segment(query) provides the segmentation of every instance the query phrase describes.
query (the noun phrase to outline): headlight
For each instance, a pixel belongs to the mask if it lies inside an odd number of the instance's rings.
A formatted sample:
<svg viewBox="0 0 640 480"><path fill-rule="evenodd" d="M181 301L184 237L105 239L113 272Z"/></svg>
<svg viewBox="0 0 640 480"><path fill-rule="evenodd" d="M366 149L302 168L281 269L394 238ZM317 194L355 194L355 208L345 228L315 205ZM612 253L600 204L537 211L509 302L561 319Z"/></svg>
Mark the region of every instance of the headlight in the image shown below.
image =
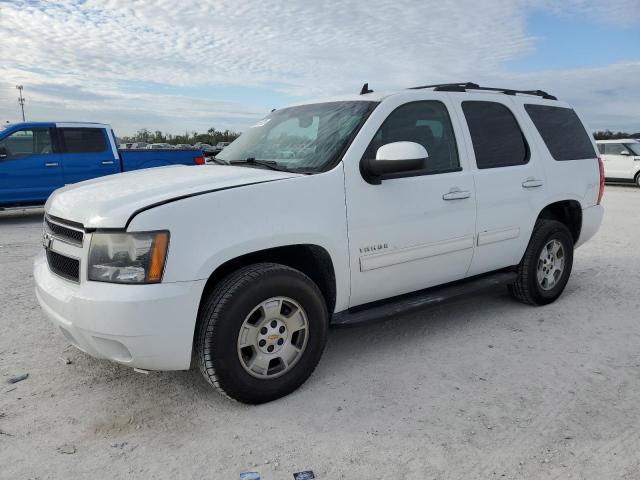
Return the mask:
<svg viewBox="0 0 640 480"><path fill-rule="evenodd" d="M169 231L158 231L154 232L126 233L93 233L89 253L88 280L116 283L137 284L159 283L162 279L169 242Z"/></svg>

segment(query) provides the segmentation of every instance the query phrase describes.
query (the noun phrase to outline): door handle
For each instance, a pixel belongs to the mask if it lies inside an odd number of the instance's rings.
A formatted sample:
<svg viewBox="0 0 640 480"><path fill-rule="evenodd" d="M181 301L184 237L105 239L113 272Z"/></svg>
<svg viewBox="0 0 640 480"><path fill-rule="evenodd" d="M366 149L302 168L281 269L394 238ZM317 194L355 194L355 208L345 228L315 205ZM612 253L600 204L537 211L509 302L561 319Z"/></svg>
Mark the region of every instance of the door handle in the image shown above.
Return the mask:
<svg viewBox="0 0 640 480"><path fill-rule="evenodd" d="M113 165L114 163L114 161L112 160L108 161L109 160L105 161L101 161L102 165Z"/></svg>
<svg viewBox="0 0 640 480"><path fill-rule="evenodd" d="M466 199L470 197L471 196L471 192L467 191L463 191L458 188L452 188L450 191L442 196L443 200L453 200Z"/></svg>
<svg viewBox="0 0 640 480"><path fill-rule="evenodd" d="M45 167L51 168L53 167L57 167L59 166L58 162L47 162L46 164L45 162Z"/></svg>
<svg viewBox="0 0 640 480"><path fill-rule="evenodd" d="M531 177L526 179L526 180L522 182L522 187L525 188L533 188L540 187L543 185L543 181Z"/></svg>

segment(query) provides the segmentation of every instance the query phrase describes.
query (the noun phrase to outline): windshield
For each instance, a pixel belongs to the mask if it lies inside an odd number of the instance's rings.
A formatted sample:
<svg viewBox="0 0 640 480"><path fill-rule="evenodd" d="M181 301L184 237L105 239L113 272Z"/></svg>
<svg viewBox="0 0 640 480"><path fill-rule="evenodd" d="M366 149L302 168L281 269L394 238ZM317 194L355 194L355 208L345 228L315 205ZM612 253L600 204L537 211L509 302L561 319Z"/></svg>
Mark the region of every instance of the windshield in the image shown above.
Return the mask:
<svg viewBox="0 0 640 480"><path fill-rule="evenodd" d="M323 171L332 166L356 133L368 115L378 103L354 100L353 102L334 102L304 105L277 110L255 124L218 154L216 158L227 162L244 161L251 159L274 162L282 169L313 173Z"/></svg>
<svg viewBox="0 0 640 480"><path fill-rule="evenodd" d="M640 143L629 143L625 144L625 146L633 155L640 155Z"/></svg>

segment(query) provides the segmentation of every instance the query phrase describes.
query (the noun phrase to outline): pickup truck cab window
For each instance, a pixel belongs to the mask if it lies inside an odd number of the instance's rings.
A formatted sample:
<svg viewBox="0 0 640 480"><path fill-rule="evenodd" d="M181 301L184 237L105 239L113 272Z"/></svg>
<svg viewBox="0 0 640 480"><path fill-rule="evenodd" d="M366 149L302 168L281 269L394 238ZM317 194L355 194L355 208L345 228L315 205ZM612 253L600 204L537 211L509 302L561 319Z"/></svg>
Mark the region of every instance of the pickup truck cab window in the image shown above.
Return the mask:
<svg viewBox="0 0 640 480"><path fill-rule="evenodd" d="M226 162L243 161L252 159L270 162L285 170L318 173L330 169L339 161L342 154L377 103L366 101L352 101L348 102L331 102L296 106L274 111L251 127L215 157ZM239 165L257 166L257 163L240 163Z"/></svg>
<svg viewBox="0 0 640 480"><path fill-rule="evenodd" d="M466 101L461 104L469 129L476 158L477 168L482 169L504 167L527 164L529 157L529 148L518 123L510 109L501 103L485 101Z"/></svg>
<svg viewBox="0 0 640 480"><path fill-rule="evenodd" d="M104 132L104 129L94 128L60 128L59 131L65 146L66 153L97 153L107 151L107 144Z"/></svg>
<svg viewBox="0 0 640 480"><path fill-rule="evenodd" d="M53 153L50 129L46 128L39 128L37 129L31 129L19 130L13 133L6 138L0 141L0 150L4 150L7 159L13 159L30 156L35 154L40 155L44 155Z"/></svg>
<svg viewBox="0 0 640 480"><path fill-rule="evenodd" d="M375 158L377 150L384 145L395 142L406 141L418 143L426 149L428 156L420 170L398 174L397 177L413 175L435 174L456 171L460 169L460 165L455 138L449 114L446 107L442 102L433 100L410 102L399 107L388 116L375 135L364 154L363 159Z"/></svg>

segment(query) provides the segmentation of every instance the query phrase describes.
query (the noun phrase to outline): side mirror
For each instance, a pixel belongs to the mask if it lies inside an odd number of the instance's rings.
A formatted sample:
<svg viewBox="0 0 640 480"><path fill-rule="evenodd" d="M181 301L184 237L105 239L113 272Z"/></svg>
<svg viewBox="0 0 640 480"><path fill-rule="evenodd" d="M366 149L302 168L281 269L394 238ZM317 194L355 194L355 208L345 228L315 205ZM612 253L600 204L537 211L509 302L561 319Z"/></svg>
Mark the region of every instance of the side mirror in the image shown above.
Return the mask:
<svg viewBox="0 0 640 480"><path fill-rule="evenodd" d="M619 153L621 154L619 155L630 156L630 152L628 150L624 150Z"/></svg>
<svg viewBox="0 0 640 480"><path fill-rule="evenodd" d="M9 156L7 151L5 147L1 146L0 147L0 160L6 159Z"/></svg>
<svg viewBox="0 0 640 480"><path fill-rule="evenodd" d="M404 173L419 170L423 168L425 160L429 157L425 148L418 143L405 141L391 143L384 145L377 150L375 159L364 159L361 165L361 172L366 181L373 184L380 184L382 180L390 177L391 175Z"/></svg>

